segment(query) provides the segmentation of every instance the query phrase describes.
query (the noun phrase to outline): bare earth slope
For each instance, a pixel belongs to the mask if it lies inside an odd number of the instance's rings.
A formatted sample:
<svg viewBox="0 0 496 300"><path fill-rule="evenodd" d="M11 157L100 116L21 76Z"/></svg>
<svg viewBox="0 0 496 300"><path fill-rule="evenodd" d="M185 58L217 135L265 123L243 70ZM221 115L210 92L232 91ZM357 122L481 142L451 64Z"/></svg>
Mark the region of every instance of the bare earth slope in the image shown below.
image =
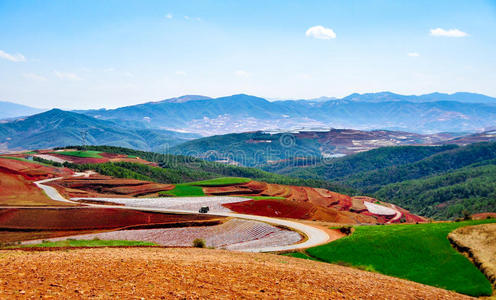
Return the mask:
<svg viewBox="0 0 496 300"><path fill-rule="evenodd" d="M212 298L236 298L351 299L471 299L468 297L440 289L382 275L329 264L268 254L252 254L203 249L102 248L62 251L25 252L19 251L0 251L0 298L38 298L46 296L52 296L58 299L95 297L100 299L121 298L133 299Z"/></svg>
<svg viewBox="0 0 496 300"><path fill-rule="evenodd" d="M496 286L496 223L488 224L464 227L458 229L450 233L449 236L450 240L460 249L467 252L475 261L476 265L480 265L480 268L489 279L492 284Z"/></svg>

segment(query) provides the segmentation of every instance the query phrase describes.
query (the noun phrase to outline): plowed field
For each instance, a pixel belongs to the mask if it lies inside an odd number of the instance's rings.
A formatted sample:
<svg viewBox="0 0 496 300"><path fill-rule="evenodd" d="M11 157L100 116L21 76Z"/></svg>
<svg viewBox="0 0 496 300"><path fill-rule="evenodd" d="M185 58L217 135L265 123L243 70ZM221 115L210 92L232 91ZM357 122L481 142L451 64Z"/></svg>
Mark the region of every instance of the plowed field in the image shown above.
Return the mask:
<svg viewBox="0 0 496 300"><path fill-rule="evenodd" d="M0 209L0 228L7 230L61 230L65 231L74 230L112 229L139 226L142 225L156 225L160 224L175 225L182 225L187 226L193 223L212 222L217 225L222 218L206 215L170 214L156 213L132 210L113 208L94 208L80 207L78 208L34 208L12 209Z"/></svg>
<svg viewBox="0 0 496 300"><path fill-rule="evenodd" d="M275 299L279 298L294 299L471 299L465 296L444 290L374 273L312 261L268 254L253 254L203 249L105 248L61 251L27 252L21 251L0 251L0 298L34 298L53 297L57 299L84 298L115 299L196 299L200 298L221 299L237 299L250 298Z"/></svg>

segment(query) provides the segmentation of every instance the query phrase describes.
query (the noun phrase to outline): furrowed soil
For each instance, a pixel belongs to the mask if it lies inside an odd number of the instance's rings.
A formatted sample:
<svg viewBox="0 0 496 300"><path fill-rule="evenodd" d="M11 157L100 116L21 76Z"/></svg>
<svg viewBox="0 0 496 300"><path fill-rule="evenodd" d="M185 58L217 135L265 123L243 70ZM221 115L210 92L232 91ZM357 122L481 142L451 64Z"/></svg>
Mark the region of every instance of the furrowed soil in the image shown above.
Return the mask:
<svg viewBox="0 0 496 300"><path fill-rule="evenodd" d="M27 252L23 251L0 251L0 298L19 299L52 297L58 299L80 298L119 299L149 299L204 298L227 299L239 298L346 299L470 299L469 297L444 290L374 273L318 262L269 254L238 253L219 250L197 249L114 248L99 248L58 251Z"/></svg>
<svg viewBox="0 0 496 300"><path fill-rule="evenodd" d="M217 224L225 218L207 215L185 214L171 214L140 211L114 208L95 208L80 207L76 208L26 208L0 209L0 227L2 230L21 231L33 230L42 231L57 230L61 231L84 230L99 230L146 226L151 227L155 225L166 225L170 227L178 227L192 225L213 224Z"/></svg>

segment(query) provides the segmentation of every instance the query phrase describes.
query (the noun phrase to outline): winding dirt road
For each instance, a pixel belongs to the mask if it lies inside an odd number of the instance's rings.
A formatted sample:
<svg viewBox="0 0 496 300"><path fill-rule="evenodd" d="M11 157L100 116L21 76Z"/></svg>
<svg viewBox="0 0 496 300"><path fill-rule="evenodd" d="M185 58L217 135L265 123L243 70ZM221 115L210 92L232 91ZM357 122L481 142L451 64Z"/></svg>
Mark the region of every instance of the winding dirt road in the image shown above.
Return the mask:
<svg viewBox="0 0 496 300"><path fill-rule="evenodd" d="M291 245L254 248L248 249L243 249L244 252L270 252L294 250L307 248L323 244L329 241L330 237L327 232L319 228L293 221L261 216L242 214L227 212L212 212L211 215L238 218L265 222L273 225L285 227L303 234L306 238L303 242ZM119 206L92 204L87 204L88 206L97 207L103 207L107 208L112 207L123 209L129 209L154 212L188 214L198 214L198 211L188 210L181 210L161 208L143 207ZM53 200L74 203L76 202L64 198L55 188L45 185L45 183L61 179L62 178L53 178L34 182L38 187L44 190L47 195ZM111 202L113 198L98 198L98 200ZM73 176L86 176L86 173L78 173Z"/></svg>

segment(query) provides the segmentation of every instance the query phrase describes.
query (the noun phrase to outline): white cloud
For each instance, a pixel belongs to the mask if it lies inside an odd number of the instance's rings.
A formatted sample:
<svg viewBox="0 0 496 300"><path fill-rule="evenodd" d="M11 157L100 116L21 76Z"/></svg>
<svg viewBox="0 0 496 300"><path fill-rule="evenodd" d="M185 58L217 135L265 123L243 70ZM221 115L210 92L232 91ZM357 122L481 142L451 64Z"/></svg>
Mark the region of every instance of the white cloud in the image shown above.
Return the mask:
<svg viewBox="0 0 496 300"><path fill-rule="evenodd" d="M167 13L165 17L168 19L172 19L173 17L174 16L170 13L168 13L168 15Z"/></svg>
<svg viewBox="0 0 496 300"><path fill-rule="evenodd" d="M185 76L188 74L184 71L176 71L176 73L175 71L176 75Z"/></svg>
<svg viewBox="0 0 496 300"><path fill-rule="evenodd" d="M34 73L24 73L23 76L24 78L36 81L46 81L47 79L47 78L41 75Z"/></svg>
<svg viewBox="0 0 496 300"><path fill-rule="evenodd" d="M411 52L407 53L408 56L413 57L418 57L421 55L419 53L415 52Z"/></svg>
<svg viewBox="0 0 496 300"><path fill-rule="evenodd" d="M332 39L336 38L336 34L335 33L331 28L327 28L320 25L315 26L311 27L306 31L305 35L308 37L312 37L318 39Z"/></svg>
<svg viewBox="0 0 496 300"><path fill-rule="evenodd" d="M203 20L199 17L192 17L185 15L184 18L185 20L190 21L196 21L200 22Z"/></svg>
<svg viewBox="0 0 496 300"><path fill-rule="evenodd" d="M59 79L66 80L71 80L75 81L77 80L81 80L81 79L77 74L68 72L62 72L55 70L54 73Z"/></svg>
<svg viewBox="0 0 496 300"><path fill-rule="evenodd" d="M449 37L455 37L459 38L460 37L465 37L469 35L467 33L457 29L450 29L446 30L441 28L437 28L435 29L431 29L430 31L430 35L434 36Z"/></svg>
<svg viewBox="0 0 496 300"><path fill-rule="evenodd" d="M245 78L250 76L250 74L246 71L242 70L238 70L234 72L235 75L239 77L243 77Z"/></svg>
<svg viewBox="0 0 496 300"><path fill-rule="evenodd" d="M5 52L1 50L0 51L0 58L1 58L14 62L25 62L26 60L26 59L23 55L19 53L15 54L10 54Z"/></svg>

